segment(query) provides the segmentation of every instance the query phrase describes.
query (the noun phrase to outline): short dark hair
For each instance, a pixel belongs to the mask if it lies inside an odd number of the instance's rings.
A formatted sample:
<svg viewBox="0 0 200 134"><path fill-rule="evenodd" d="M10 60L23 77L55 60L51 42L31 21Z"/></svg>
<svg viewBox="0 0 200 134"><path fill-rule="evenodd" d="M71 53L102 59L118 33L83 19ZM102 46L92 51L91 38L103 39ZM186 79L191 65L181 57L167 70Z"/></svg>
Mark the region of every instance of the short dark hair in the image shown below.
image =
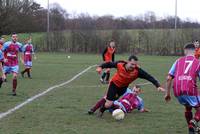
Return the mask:
<svg viewBox="0 0 200 134"><path fill-rule="evenodd" d="M108 42L116 42L114 41L116 40L112 39Z"/></svg>
<svg viewBox="0 0 200 134"><path fill-rule="evenodd" d="M138 61L138 59L135 55L131 55L130 57L129 55L128 61L131 61L133 59L136 61Z"/></svg>
<svg viewBox="0 0 200 134"><path fill-rule="evenodd" d="M135 85L136 88L141 88L141 86L139 85Z"/></svg>
<svg viewBox="0 0 200 134"><path fill-rule="evenodd" d="M11 34L14 35L18 33L14 32Z"/></svg>
<svg viewBox="0 0 200 134"><path fill-rule="evenodd" d="M191 50L195 49L195 45L193 43L189 43L185 45L184 48L185 49L191 49Z"/></svg>

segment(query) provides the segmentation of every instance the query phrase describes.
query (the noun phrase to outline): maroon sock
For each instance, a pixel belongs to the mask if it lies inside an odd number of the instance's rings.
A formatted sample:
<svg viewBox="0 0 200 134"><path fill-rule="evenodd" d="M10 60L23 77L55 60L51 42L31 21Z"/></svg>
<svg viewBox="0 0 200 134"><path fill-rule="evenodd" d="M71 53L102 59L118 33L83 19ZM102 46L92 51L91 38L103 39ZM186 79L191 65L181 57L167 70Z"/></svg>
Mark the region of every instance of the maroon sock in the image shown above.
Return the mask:
<svg viewBox="0 0 200 134"><path fill-rule="evenodd" d="M13 90L15 93L17 86L17 79L15 77L13 80Z"/></svg>
<svg viewBox="0 0 200 134"><path fill-rule="evenodd" d="M105 98L102 98L90 109L94 112L98 109L103 105L104 105L106 101Z"/></svg>
<svg viewBox="0 0 200 134"><path fill-rule="evenodd" d="M200 120L200 110L196 110L196 112L194 118L197 122Z"/></svg>
<svg viewBox="0 0 200 134"><path fill-rule="evenodd" d="M186 107L185 111L186 109L185 113L185 117L188 124L188 126L191 119L192 121L193 116L192 111L192 107Z"/></svg>

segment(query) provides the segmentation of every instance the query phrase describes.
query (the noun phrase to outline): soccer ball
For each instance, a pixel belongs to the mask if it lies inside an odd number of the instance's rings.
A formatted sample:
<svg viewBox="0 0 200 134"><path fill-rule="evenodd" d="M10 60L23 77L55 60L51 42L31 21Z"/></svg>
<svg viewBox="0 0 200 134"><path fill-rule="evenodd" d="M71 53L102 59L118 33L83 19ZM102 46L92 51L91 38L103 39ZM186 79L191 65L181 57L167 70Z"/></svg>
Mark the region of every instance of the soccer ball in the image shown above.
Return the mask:
<svg viewBox="0 0 200 134"><path fill-rule="evenodd" d="M69 59L72 57L68 56L66 57Z"/></svg>
<svg viewBox="0 0 200 134"><path fill-rule="evenodd" d="M119 120L123 120L125 116L125 114L121 109L117 109L113 111L112 115L114 119Z"/></svg>

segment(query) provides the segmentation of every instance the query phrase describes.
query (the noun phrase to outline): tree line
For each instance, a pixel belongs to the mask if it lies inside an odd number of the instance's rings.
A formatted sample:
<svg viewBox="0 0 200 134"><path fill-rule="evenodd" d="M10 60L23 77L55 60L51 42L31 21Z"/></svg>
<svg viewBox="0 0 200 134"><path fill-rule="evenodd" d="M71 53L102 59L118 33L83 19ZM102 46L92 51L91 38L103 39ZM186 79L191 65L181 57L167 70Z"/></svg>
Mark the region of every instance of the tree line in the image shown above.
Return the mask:
<svg viewBox="0 0 200 134"><path fill-rule="evenodd" d="M47 35L43 33L41 36L33 36L33 43L36 44L37 51L60 51L71 52L94 53L102 52L107 43L108 40L113 39L117 42L117 52L120 53L126 52L151 54L162 55L179 55L183 53L182 48L184 44L200 38L200 23L186 20L177 19L177 26L178 30L176 32L173 30L175 17L169 16L164 18L160 18L153 12L149 11L142 15L135 16L115 17L111 15L97 16L92 16L86 13L74 14L75 13L70 14L58 4L55 3L50 5L50 27L49 40L47 43ZM33 0L0 0L0 36L14 32L21 33L25 33L46 32L47 26L47 9L44 8L39 4Z"/></svg>
<svg viewBox="0 0 200 134"><path fill-rule="evenodd" d="M132 16L131 15L123 17L115 17L111 15L97 16L91 16L86 13L74 14L70 14L58 4L56 3L50 5L50 31L71 30L87 30L91 29L96 30L119 29L168 29L174 27L174 22L175 18L173 16L169 16L161 19L157 17L155 13L150 11L145 13L144 15ZM12 32L21 32L19 33L28 32L45 32L47 25L47 10L33 0L0 0L0 34L8 34ZM200 24L197 22L193 22L189 20L181 20L179 17L177 20L177 28L200 28Z"/></svg>

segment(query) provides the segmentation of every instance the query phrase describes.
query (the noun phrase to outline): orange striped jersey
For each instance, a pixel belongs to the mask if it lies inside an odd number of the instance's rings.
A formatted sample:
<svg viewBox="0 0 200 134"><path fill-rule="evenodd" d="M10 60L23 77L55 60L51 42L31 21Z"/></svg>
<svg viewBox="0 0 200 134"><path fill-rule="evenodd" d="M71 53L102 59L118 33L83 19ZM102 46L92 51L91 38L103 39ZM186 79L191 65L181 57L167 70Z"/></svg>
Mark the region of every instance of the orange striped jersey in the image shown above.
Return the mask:
<svg viewBox="0 0 200 134"><path fill-rule="evenodd" d="M115 48L109 47L107 47L104 51L102 55L103 56L103 60L106 62L109 62L114 61Z"/></svg>

